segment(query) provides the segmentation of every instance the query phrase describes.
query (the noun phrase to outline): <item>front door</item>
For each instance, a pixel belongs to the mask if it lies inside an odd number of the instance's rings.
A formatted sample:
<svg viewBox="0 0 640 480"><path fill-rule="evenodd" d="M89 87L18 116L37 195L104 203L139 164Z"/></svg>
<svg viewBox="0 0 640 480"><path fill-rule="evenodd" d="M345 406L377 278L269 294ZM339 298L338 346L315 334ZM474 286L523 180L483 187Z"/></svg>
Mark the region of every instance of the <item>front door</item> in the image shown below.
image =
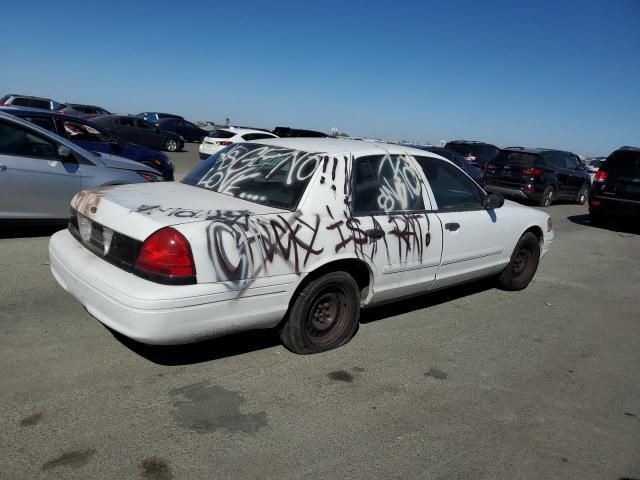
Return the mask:
<svg viewBox="0 0 640 480"><path fill-rule="evenodd" d="M438 218L432 213L422 180L410 156L385 154L365 156L353 159L351 221L355 231L359 232L356 238L361 255L371 261L378 275L374 283L370 303L376 303L403 296L425 292L434 280L441 256L442 244L442 232Z"/></svg>
<svg viewBox="0 0 640 480"><path fill-rule="evenodd" d="M49 218L59 219L68 217L70 202L74 194L81 189L81 175L79 163L63 161L58 158L56 142L22 126L5 120L0 120L0 216L6 218L42 219Z"/></svg>
<svg viewBox="0 0 640 480"><path fill-rule="evenodd" d="M435 202L434 208L443 228L443 240L442 259L433 288L440 288L474 279L500 271L504 265L504 242L506 227L499 210L487 210L484 206L484 194L474 181L460 169L448 162L431 157L415 157L426 177Z"/></svg>

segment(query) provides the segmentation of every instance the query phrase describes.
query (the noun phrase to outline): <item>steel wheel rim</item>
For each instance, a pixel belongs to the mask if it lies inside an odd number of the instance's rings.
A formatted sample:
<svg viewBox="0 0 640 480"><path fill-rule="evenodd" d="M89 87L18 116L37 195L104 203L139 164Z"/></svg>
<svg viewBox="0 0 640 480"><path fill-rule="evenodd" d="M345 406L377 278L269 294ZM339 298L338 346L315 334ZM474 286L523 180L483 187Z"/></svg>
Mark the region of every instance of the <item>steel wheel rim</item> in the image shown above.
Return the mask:
<svg viewBox="0 0 640 480"><path fill-rule="evenodd" d="M309 304L306 314L306 321L305 326L306 332L311 342L319 346L330 345L340 338L348 326L351 314L351 309L347 298L347 294L341 286L336 284L328 285L318 293Z"/></svg>
<svg viewBox="0 0 640 480"><path fill-rule="evenodd" d="M522 246L516 253L512 261L512 271L515 276L520 276L527 272L531 267L534 254L533 250L527 246Z"/></svg>

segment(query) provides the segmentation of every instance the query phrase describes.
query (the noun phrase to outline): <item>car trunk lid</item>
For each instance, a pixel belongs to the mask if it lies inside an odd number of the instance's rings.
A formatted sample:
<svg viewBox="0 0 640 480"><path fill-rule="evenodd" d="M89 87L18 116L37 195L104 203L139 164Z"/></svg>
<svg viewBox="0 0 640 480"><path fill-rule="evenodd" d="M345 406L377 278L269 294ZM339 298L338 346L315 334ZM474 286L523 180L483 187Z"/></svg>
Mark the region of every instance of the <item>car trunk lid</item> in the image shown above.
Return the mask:
<svg viewBox="0 0 640 480"><path fill-rule="evenodd" d="M79 192L72 201L72 215L78 214L110 230L116 231L136 240L143 241L154 232L163 227L195 222L207 221L221 214L231 216L235 213L242 215L250 214L255 215L287 212L283 210L200 188L179 183L158 182L154 183L117 186Z"/></svg>

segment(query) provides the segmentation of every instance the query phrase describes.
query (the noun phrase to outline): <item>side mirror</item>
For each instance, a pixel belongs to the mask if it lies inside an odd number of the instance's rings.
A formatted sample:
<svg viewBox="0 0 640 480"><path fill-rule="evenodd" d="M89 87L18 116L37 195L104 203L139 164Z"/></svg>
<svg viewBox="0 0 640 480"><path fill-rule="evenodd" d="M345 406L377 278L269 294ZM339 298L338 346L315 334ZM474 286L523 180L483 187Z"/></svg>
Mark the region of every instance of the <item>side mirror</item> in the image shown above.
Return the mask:
<svg viewBox="0 0 640 480"><path fill-rule="evenodd" d="M57 153L59 158L63 160L69 160L74 158L71 149L68 147L63 145L59 145L57 149Z"/></svg>
<svg viewBox="0 0 640 480"><path fill-rule="evenodd" d="M490 192L487 196L485 200L485 208L490 209L496 209L502 207L504 204L504 197L502 194Z"/></svg>

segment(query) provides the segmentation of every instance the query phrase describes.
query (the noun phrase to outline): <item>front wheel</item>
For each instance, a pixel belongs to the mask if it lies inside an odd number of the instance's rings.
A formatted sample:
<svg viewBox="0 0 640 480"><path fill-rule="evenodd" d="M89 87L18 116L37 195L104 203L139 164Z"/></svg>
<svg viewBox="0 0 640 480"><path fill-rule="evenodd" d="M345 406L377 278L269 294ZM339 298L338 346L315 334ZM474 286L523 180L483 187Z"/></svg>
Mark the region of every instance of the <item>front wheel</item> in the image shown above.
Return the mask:
<svg viewBox="0 0 640 480"><path fill-rule="evenodd" d="M349 341L355 333L358 325L360 306L360 292L358 286L352 276L345 272L339 271L323 275L310 282L300 291L291 308L280 335L281 340L285 347L295 353L302 354L308 354L317 353L333 349L343 345Z"/></svg>
<svg viewBox="0 0 640 480"><path fill-rule="evenodd" d="M580 188L576 197L576 203L580 205L584 205L586 202L588 197L589 191L589 186L586 184Z"/></svg>
<svg viewBox="0 0 640 480"><path fill-rule="evenodd" d="M519 240L513 252L509 263L505 269L498 278L498 283L500 287L506 290L516 291L526 288L533 278L537 270L540 257L540 246L538 238L532 232L526 232Z"/></svg>
<svg viewBox="0 0 640 480"><path fill-rule="evenodd" d="M174 152L178 150L178 141L174 139L167 139L165 143L165 149L170 152Z"/></svg>

